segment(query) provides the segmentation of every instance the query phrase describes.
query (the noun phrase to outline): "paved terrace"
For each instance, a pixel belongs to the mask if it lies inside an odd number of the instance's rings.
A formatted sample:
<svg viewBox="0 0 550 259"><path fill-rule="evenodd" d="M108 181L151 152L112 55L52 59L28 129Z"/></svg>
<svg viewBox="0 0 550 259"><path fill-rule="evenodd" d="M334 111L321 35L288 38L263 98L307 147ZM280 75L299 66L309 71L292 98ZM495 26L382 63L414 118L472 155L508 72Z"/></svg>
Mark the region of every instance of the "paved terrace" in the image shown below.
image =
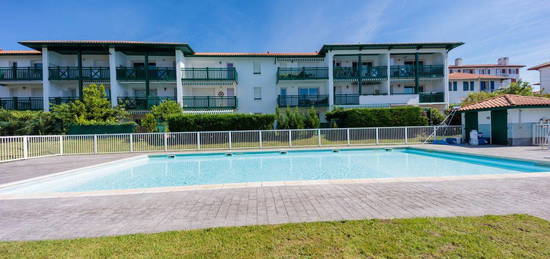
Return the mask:
<svg viewBox="0 0 550 259"><path fill-rule="evenodd" d="M154 232L224 226L354 219L377 218L472 216L494 214L526 213L550 220L550 180L550 176L465 180L401 181L366 183L351 183L293 186L269 186L222 189L189 190L172 192L86 197L15 200L0 200L0 240L13 240L55 239ZM437 146L428 145L423 147L471 153L499 155L511 157L544 160L550 152L534 147L496 147L476 148ZM99 158L99 156L75 156L60 160L54 157L0 164L0 174L17 174L30 168L25 166L40 162L46 164L52 163L59 164L59 171L70 169L70 164L78 167L80 161Z"/></svg>

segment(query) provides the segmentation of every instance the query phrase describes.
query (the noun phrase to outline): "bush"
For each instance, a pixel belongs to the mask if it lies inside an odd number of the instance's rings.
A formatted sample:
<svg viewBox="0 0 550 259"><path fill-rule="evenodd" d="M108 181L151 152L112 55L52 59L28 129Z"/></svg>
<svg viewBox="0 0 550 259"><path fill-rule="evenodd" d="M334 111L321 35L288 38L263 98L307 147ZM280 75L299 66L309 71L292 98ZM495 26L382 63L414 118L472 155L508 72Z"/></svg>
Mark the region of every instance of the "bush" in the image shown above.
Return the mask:
<svg viewBox="0 0 550 259"><path fill-rule="evenodd" d="M151 113L154 117L157 120L161 122L166 121L169 116L175 115L182 114L183 110L181 106L175 101L166 101L162 102L158 105L152 107L151 109Z"/></svg>
<svg viewBox="0 0 550 259"><path fill-rule="evenodd" d="M158 124L157 120L153 114L151 113L147 113L141 121L141 128L146 132L156 132L158 129Z"/></svg>
<svg viewBox="0 0 550 259"><path fill-rule="evenodd" d="M429 124L432 125L438 125L442 123L445 119L446 116L437 109L435 108L429 107L431 108L426 109L426 115L428 119Z"/></svg>
<svg viewBox="0 0 550 259"><path fill-rule="evenodd" d="M131 133L135 132L136 123L132 122L121 123L101 122L84 122L86 123L74 124L69 125L68 130L68 135L87 134L104 134L125 133Z"/></svg>
<svg viewBox="0 0 550 259"><path fill-rule="evenodd" d="M297 107L293 108L288 107L284 109L277 107L276 110L275 116L277 123L277 129L294 129L315 128L319 128L320 124L320 120L315 108L311 107L305 114L300 112Z"/></svg>
<svg viewBox="0 0 550 259"><path fill-rule="evenodd" d="M173 115L168 118L168 124L170 131L176 132L191 131L219 131L242 130L263 130L272 129L275 118L274 115L268 114L211 114L189 115L181 114L183 115Z"/></svg>
<svg viewBox="0 0 550 259"><path fill-rule="evenodd" d="M6 136L21 135L36 135L59 134L63 133L62 123L50 113L39 111L9 111L0 109L0 135Z"/></svg>
<svg viewBox="0 0 550 259"><path fill-rule="evenodd" d="M403 107L380 108L367 108L345 109L336 109L326 114L327 120L336 125L343 128L360 127L383 127L406 126L422 126L428 124L428 118L423 115L422 108L411 106L401 106Z"/></svg>

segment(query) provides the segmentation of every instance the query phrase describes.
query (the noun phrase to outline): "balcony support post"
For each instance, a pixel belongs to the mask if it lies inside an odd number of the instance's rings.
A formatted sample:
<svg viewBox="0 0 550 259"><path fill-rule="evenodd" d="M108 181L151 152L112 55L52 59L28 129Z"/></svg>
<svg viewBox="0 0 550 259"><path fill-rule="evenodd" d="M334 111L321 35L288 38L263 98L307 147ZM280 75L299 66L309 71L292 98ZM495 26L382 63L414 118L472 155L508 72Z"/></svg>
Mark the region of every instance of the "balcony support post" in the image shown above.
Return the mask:
<svg viewBox="0 0 550 259"><path fill-rule="evenodd" d="M146 103L146 107L148 110L149 106L150 88L149 75L149 53L150 52L146 51L144 57L144 64L145 82L145 87Z"/></svg>
<svg viewBox="0 0 550 259"><path fill-rule="evenodd" d="M360 96L362 93L362 77L361 73L362 67L362 55L360 54L358 55L357 64L357 71L356 71L358 74L358 92Z"/></svg>
<svg viewBox="0 0 550 259"><path fill-rule="evenodd" d="M117 60L116 55L116 51L114 47L110 47L109 50L109 67L110 79L110 83L111 97L110 95L111 101L111 105L114 107L118 105L118 101L117 101L120 94L121 87L118 82L116 66Z"/></svg>
<svg viewBox="0 0 550 259"><path fill-rule="evenodd" d="M419 53L417 52L415 52L415 64L414 68L415 74L415 94L418 94L419 92Z"/></svg>
<svg viewBox="0 0 550 259"><path fill-rule="evenodd" d="M42 77L43 93L42 98L43 96L43 110L45 111L49 111L49 107L50 87L51 89L49 78L49 57L50 55L47 47L43 47L42 50Z"/></svg>
<svg viewBox="0 0 550 259"><path fill-rule="evenodd" d="M328 68L328 85L327 89L329 100L329 111L331 110L334 105L334 54L330 52L326 54L328 55L326 60Z"/></svg>
<svg viewBox="0 0 550 259"><path fill-rule="evenodd" d="M185 58L182 51L180 50L175 50L176 62L176 99L177 103L181 106L183 106L183 84L182 80L184 71L183 70L185 66L184 62Z"/></svg>
<svg viewBox="0 0 550 259"><path fill-rule="evenodd" d="M390 78L391 70L391 55L388 51L387 58L387 77L386 81L387 85L387 95L390 95L391 93L391 76Z"/></svg>
<svg viewBox="0 0 550 259"><path fill-rule="evenodd" d="M78 86L79 98L82 99L83 97L83 83L82 76L83 78L82 63L82 50L79 49L78 52L78 81L79 85Z"/></svg>

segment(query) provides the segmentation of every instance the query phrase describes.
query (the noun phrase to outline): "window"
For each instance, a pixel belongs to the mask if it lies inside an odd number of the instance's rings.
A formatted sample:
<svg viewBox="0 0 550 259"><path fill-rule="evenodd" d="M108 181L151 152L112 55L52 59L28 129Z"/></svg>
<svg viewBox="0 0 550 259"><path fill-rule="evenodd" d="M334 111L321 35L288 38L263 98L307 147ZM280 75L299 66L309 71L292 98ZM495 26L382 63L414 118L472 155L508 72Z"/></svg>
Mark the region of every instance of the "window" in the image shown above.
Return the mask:
<svg viewBox="0 0 550 259"><path fill-rule="evenodd" d="M490 81L490 87L492 93L495 89L495 82L494 81Z"/></svg>
<svg viewBox="0 0 550 259"><path fill-rule="evenodd" d="M465 81L463 81L463 91L469 91L469 82Z"/></svg>
<svg viewBox="0 0 550 259"><path fill-rule="evenodd" d="M261 63L259 62L253 62L253 74L261 74Z"/></svg>
<svg viewBox="0 0 550 259"><path fill-rule="evenodd" d="M481 81L480 84L480 91L485 91L486 89L486 82L485 81Z"/></svg>
<svg viewBox="0 0 550 259"><path fill-rule="evenodd" d="M452 91L452 82L449 82L448 85L448 91Z"/></svg>
<svg viewBox="0 0 550 259"><path fill-rule="evenodd" d="M474 91L474 81L470 81L470 89L468 90L473 91Z"/></svg>
<svg viewBox="0 0 550 259"><path fill-rule="evenodd" d="M516 69L515 73L518 74L519 74L519 69Z"/></svg>
<svg viewBox="0 0 550 259"><path fill-rule="evenodd" d="M299 95L318 95L319 93L319 88L299 88L298 91Z"/></svg>
<svg viewBox="0 0 550 259"><path fill-rule="evenodd" d="M457 81L453 82L453 91L457 91L458 87L457 89L458 85L457 87L458 83L456 82Z"/></svg>
<svg viewBox="0 0 550 259"><path fill-rule="evenodd" d="M261 100L262 98L261 87L255 87L253 88L254 94L253 92L254 96L254 100Z"/></svg>
<svg viewBox="0 0 550 259"><path fill-rule="evenodd" d="M280 91L280 95L282 96L286 96L287 94L287 89L285 88L281 88Z"/></svg>
<svg viewBox="0 0 550 259"><path fill-rule="evenodd" d="M413 86L404 86L404 93L407 94L414 94L415 90L415 87Z"/></svg>
<svg viewBox="0 0 550 259"><path fill-rule="evenodd" d="M506 72L506 69L502 69L501 72L503 74L507 73Z"/></svg>

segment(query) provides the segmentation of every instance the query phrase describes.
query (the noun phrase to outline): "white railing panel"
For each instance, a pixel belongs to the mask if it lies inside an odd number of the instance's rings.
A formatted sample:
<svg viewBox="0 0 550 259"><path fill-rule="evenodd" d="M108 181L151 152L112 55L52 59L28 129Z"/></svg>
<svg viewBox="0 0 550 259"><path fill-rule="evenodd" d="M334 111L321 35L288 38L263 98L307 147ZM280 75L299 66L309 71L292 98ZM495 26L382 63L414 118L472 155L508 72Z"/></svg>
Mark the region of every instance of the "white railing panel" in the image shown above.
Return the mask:
<svg viewBox="0 0 550 259"><path fill-rule="evenodd" d="M72 154L90 154L94 153L94 135L67 135L63 137L63 154L69 155Z"/></svg>
<svg viewBox="0 0 550 259"><path fill-rule="evenodd" d="M549 145L550 143L549 135L550 129L550 124L534 124L533 127L532 145L537 145L542 146Z"/></svg>
<svg viewBox="0 0 550 259"><path fill-rule="evenodd" d="M318 136L318 132L320 132L316 129L302 129L298 130L292 130L291 136L292 146L296 147L313 146L317 146L319 145Z"/></svg>
<svg viewBox="0 0 550 259"><path fill-rule="evenodd" d="M132 151L135 152L160 151L165 151L164 140L164 133L137 133L132 135L131 141L132 147Z"/></svg>
<svg viewBox="0 0 550 259"><path fill-rule="evenodd" d="M130 144L130 134L102 134L100 135L96 135L97 143L96 142L97 148L97 153L101 154L102 153L114 153L129 152L131 151Z"/></svg>
<svg viewBox="0 0 550 259"><path fill-rule="evenodd" d="M353 145L376 145L377 141L376 140L376 128L360 128L356 129L350 129L349 133L350 137L350 144Z"/></svg>
<svg viewBox="0 0 550 259"><path fill-rule="evenodd" d="M320 130L321 134L321 144L324 145L347 145L348 143L347 133L347 129L322 129Z"/></svg>
<svg viewBox="0 0 550 259"><path fill-rule="evenodd" d="M197 142L197 134L195 133L167 133L167 150L170 151L177 151L194 150L198 149Z"/></svg>
<svg viewBox="0 0 550 259"><path fill-rule="evenodd" d="M60 140L59 136L28 136L28 158L47 156L56 155L60 155Z"/></svg>
<svg viewBox="0 0 550 259"><path fill-rule="evenodd" d="M260 143L260 131L233 131L235 132L231 132L231 148L234 149L258 148L261 148Z"/></svg>
<svg viewBox="0 0 550 259"><path fill-rule="evenodd" d="M0 137L0 161L9 161L21 159L25 159L24 150L24 137L20 136L16 136L12 137Z"/></svg>
<svg viewBox="0 0 550 259"><path fill-rule="evenodd" d="M261 131L262 136L262 144L264 148L284 147L288 147L290 146L289 135L290 130L267 130L265 131Z"/></svg>
<svg viewBox="0 0 550 259"><path fill-rule="evenodd" d="M433 135L435 127L430 126L424 127L425 126L420 126L418 127L407 127L407 144L421 144L425 142L428 138ZM429 143L433 142L433 136L429 141Z"/></svg>
<svg viewBox="0 0 550 259"><path fill-rule="evenodd" d="M200 148L203 149L229 149L229 132L201 132L199 133L200 137Z"/></svg>
<svg viewBox="0 0 550 259"><path fill-rule="evenodd" d="M397 127L393 128L379 128L379 139L378 143L382 145L387 144L406 144L405 137L405 128L403 127Z"/></svg>

